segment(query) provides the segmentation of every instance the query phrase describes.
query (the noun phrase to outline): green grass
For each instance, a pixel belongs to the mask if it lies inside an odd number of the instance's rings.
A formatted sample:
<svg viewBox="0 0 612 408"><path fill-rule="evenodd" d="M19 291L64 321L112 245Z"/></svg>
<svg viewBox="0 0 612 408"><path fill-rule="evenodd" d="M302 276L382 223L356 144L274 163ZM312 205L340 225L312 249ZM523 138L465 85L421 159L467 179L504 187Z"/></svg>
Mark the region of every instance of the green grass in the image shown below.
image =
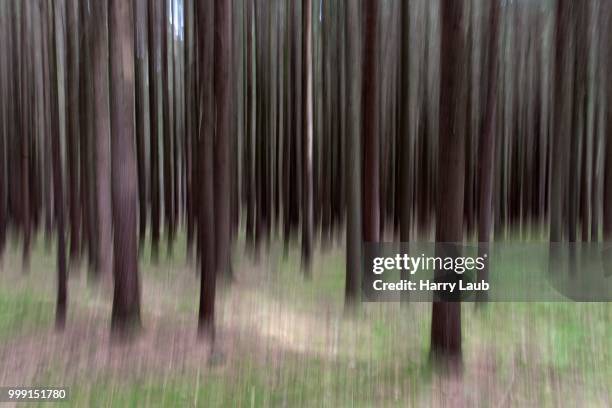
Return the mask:
<svg viewBox="0 0 612 408"><path fill-rule="evenodd" d="M28 331L31 331L49 326L53 320L54 312L54 303L43 300L40 300L35 294L30 291L22 289L15 291L10 291L5 288L0 288L0 341L23 334Z"/></svg>
<svg viewBox="0 0 612 408"><path fill-rule="evenodd" d="M258 306L274 304L299 321L311 321L319 331L329 328L329 332L313 332L300 339L313 348L293 349L276 339L270 342L271 357L264 359L262 350L251 352L226 350L228 362L213 367L203 364L186 368L168 366L152 371L116 372L103 365L77 376L66 371L62 355L56 355L49 366L35 375L34 382L39 385L62 384L70 387L71 396L65 406L203 406L207 407L324 406L399 406L438 405L433 399L442 392L445 382L431 368L428 356L431 304L413 303L401 307L395 303L362 304L356 317L343 318L344 254L340 248L314 254L312 280L304 279L300 270L299 248L292 247L284 258L280 245L272 243L271 257L255 265L237 249L236 266L249 274L261 274L268 280L248 292ZM610 399L609 386L612 380L612 303L549 303L491 303L479 310L471 303L462 304L462 320L465 370L463 387L472 400L487 406L510 394L509 406L557 406L561 400L569 405L604 406ZM31 274L21 276L16 270L19 257L15 248L6 261L12 273L0 276L0 346L24 337L43 335L52 324L54 311L54 275L44 265L53 265L53 251L47 253L41 244L33 252ZM183 237L179 236L172 259L160 254L158 265L152 264L146 247L141 260L141 271L148 296L142 301L146 327L152 325L150 311L157 296L163 297L160 321L172 331L173 320L196 321L197 305L197 279L190 268L185 267ZM102 311L95 309L100 295L75 281L76 277L71 280L69 325L93 308L98 317L93 324L108 324L108 301ZM225 322L241 321L232 308L225 308L219 307ZM256 336L257 330L249 327L240 341L247 344ZM222 299L234 290L230 287L220 291ZM188 288L177 294L171 290L182 285ZM153 353L168 353L162 346ZM285 330L290 336L295 328L291 326ZM151 297L151 287L160 291ZM332 344L336 352L327 352ZM510 272L513 265L504 265ZM78 358L87 358L87 351Z"/></svg>

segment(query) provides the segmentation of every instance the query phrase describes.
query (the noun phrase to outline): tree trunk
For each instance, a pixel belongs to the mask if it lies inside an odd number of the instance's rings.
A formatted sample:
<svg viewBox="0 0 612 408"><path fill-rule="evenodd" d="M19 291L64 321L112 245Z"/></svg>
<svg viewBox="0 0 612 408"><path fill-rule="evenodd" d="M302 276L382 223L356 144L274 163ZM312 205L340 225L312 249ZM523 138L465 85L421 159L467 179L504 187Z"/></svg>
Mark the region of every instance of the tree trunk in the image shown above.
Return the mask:
<svg viewBox="0 0 612 408"><path fill-rule="evenodd" d="M57 54L56 29L55 21L56 21L55 1L47 5L51 7L50 14L49 34L50 42L50 87L51 129L50 133L51 141L54 197L55 201L54 205L55 211L57 238L57 259L58 281L56 307L56 316L55 325L58 330L63 330L65 326L67 307L67 284L66 255L64 229L64 201L61 156L60 134L59 121L59 109L58 86L59 82Z"/></svg>
<svg viewBox="0 0 612 408"><path fill-rule="evenodd" d="M145 137L146 100L145 77L145 62L147 46L146 32L147 28L146 4L144 0L136 0L133 5L135 20L135 73L136 93L135 97L136 105L136 141L138 180L139 222L139 240L142 246L144 242L146 230L147 210L146 192L145 147L144 143Z"/></svg>
<svg viewBox="0 0 612 408"><path fill-rule="evenodd" d="M211 68L213 56L213 5L212 1L196 3L197 38L199 65L202 69L198 82L198 112L199 156L199 179L201 179L198 215L199 229L199 247L201 251L201 271L200 275L201 283L199 304L198 331L200 337L214 342L215 330L214 320L215 314L216 272L215 261L215 230L214 179L213 147L214 135L214 112L213 95L211 87L214 72Z"/></svg>
<svg viewBox="0 0 612 408"><path fill-rule="evenodd" d="M347 134L346 153L347 201L346 264L345 304L348 309L354 308L358 302L361 289L362 235L361 216L361 165L360 106L360 69L359 12L357 2L351 1L346 3L346 28L345 35L347 43L347 74L350 79L347 85L350 90L347 99L348 130Z"/></svg>
<svg viewBox="0 0 612 408"><path fill-rule="evenodd" d="M478 232L479 256L483 256L488 253L490 237L493 191L493 183L496 121L495 116L497 105L497 56L500 6L496 1L490 3L488 51L486 94L484 120L479 141L478 177L479 185ZM488 280L488 264L478 273L478 281ZM486 301L489 294L485 291L479 294L479 301Z"/></svg>
<svg viewBox="0 0 612 408"><path fill-rule="evenodd" d="M93 99L95 103L95 111L93 116L95 137L96 193L97 213L97 264L100 276L106 279L110 279L112 270L112 215L111 198L110 127L108 45L108 17L107 4L104 0L94 3L92 7L92 21L96 23L96 28L93 32L92 62L93 70Z"/></svg>
<svg viewBox="0 0 612 408"><path fill-rule="evenodd" d="M461 99L460 95L462 71L463 31L462 11L463 3L452 0L441 0L441 81L440 86L438 168L436 214L436 243L461 243L463 239L464 172L465 148L464 135L459 127L458 104ZM461 363L461 304L457 302L434 301L432 312L431 339L431 355L437 361L454 366ZM435 277L436 281L454 281L459 276L453 271L449 271L446 277L442 271L436 271ZM442 255L443 250L436 248L437 255ZM458 256L458 253L448 253L444 256Z"/></svg>
<svg viewBox="0 0 612 408"><path fill-rule="evenodd" d="M160 2L163 0L149 0L148 20L149 56L149 91L150 113L150 167L151 233L151 255L153 260L157 261L160 233L160 182L159 159L159 144L160 116L159 111L160 79L159 74L161 66L160 45L161 28L160 15Z"/></svg>
<svg viewBox="0 0 612 408"><path fill-rule="evenodd" d="M138 190L134 127L134 39L132 9L130 4L121 0L109 0L110 63L110 95L112 103L110 104L111 132L111 172L114 239L114 289L111 328L114 335L123 336L140 327L140 293L138 272L137 199Z"/></svg>
<svg viewBox="0 0 612 408"><path fill-rule="evenodd" d="M232 0L215 0L214 19L214 94L216 118L215 124L214 163L214 188L216 248L216 263L218 272L225 278L232 279L230 252L230 196L231 192L230 171L230 153L229 148L231 119L230 112L231 100L230 72L232 35L231 21L232 5Z"/></svg>
<svg viewBox="0 0 612 408"><path fill-rule="evenodd" d="M67 60L66 69L67 85L66 108L67 134L66 146L68 151L67 158L69 200L70 226L70 261L76 261L80 254L80 217L79 194L79 165L78 148L79 144L78 113L79 106L78 81L78 6L77 0L66 0L67 33Z"/></svg>
<svg viewBox="0 0 612 408"><path fill-rule="evenodd" d="M312 13L310 0L302 0L302 28L303 32L302 37L302 56L303 60L302 83L302 95L303 101L302 110L302 123L303 129L302 140L303 146L302 150L303 158L302 160L303 170L302 225L302 265L306 276L310 276L311 272L312 243L313 227L313 212L312 191L313 187L312 172L313 119L313 97L312 74Z"/></svg>

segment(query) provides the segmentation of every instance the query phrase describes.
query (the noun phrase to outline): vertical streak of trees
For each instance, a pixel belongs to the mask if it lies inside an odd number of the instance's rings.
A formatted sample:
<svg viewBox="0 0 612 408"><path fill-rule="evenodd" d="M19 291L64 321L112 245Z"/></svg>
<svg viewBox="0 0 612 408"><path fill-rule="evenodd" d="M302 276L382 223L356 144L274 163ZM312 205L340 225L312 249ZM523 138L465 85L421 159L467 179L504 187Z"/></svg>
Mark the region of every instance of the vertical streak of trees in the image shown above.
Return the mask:
<svg viewBox="0 0 612 408"><path fill-rule="evenodd" d="M74 261L80 256L80 224L79 187L78 148L79 144L78 111L79 107L78 80L78 63L78 9L79 5L77 0L66 0L67 39L66 89L66 104L67 136L66 140L67 154L68 187L70 223L70 261Z"/></svg>
<svg viewBox="0 0 612 408"><path fill-rule="evenodd" d="M360 117L361 102L360 95L360 53L359 49L360 43L358 34L360 31L358 3L350 0L346 5L345 35L347 50L347 73L349 80L349 90L347 100L347 119L348 127L346 145L346 152L347 160L345 160L346 169L347 197L346 207L347 215L346 246L346 272L345 301L347 309L353 308L359 299L361 279L362 244L361 205L361 150Z"/></svg>
<svg viewBox="0 0 612 408"><path fill-rule="evenodd" d="M478 178L479 182L478 221L478 237L480 256L488 253L491 227L494 163L496 121L495 116L497 105L497 64L498 58L497 54L499 25L499 2L494 1L490 4L488 33L487 70L486 98L485 103L484 123L482 127L479 142ZM488 281L488 264L479 274L478 280L484 279ZM480 300L486 300L487 294L483 293Z"/></svg>
<svg viewBox="0 0 612 408"><path fill-rule="evenodd" d="M137 208L138 190L134 127L134 38L132 8L130 4L121 0L109 0L110 66L110 77L111 159L112 200L114 236L114 290L111 327L115 335L123 336L140 327L140 294L138 269Z"/></svg>
<svg viewBox="0 0 612 408"><path fill-rule="evenodd" d="M148 16L149 62L148 66L149 74L149 82L150 142L150 189L151 211L151 254L154 262L157 258L160 235L160 182L159 159L159 133L160 127L159 98L161 94L159 73L161 68L162 60L160 53L161 29L160 27L161 17L160 5L163 0L150 0L148 6Z"/></svg>
<svg viewBox="0 0 612 408"><path fill-rule="evenodd" d="M50 77L51 81L50 92L51 128L50 132L51 142L54 199L55 201L55 219L57 235L57 260L58 282L56 306L56 317L55 324L57 329L61 330L65 327L67 307L67 281L66 258L64 227L64 198L62 174L59 116L59 105L58 92L59 80L57 50L56 8L57 6L54 0L50 5L49 29L50 47Z"/></svg>
<svg viewBox="0 0 612 408"><path fill-rule="evenodd" d="M363 131L363 222L363 241L368 242L375 242L379 241L380 223L379 203L380 197L379 191L380 187L379 170L380 172L379 157L380 147L377 128L377 74L376 58L377 52L377 40L378 0L365 0L364 5L365 18L364 16L365 30L363 61L362 115Z"/></svg>
<svg viewBox="0 0 612 408"><path fill-rule="evenodd" d="M197 80L198 88L197 128L198 132L198 175L201 180L198 203L199 241L201 269L200 276L201 281L198 322L198 332L200 337L213 341L215 334L214 318L215 308L216 276L215 249L215 232L214 177L215 172L214 161L214 111L212 82L214 72L211 68L214 50L213 41L214 28L213 11L214 4L212 0L196 3L196 14L197 50L198 65L201 69Z"/></svg>
<svg viewBox="0 0 612 408"><path fill-rule="evenodd" d="M441 0L441 25L442 29L440 62L441 70L439 117L438 175L437 184L436 213L436 243L443 243L442 252L446 252L455 244L463 241L464 170L465 150L464 135L459 127L458 108L460 97L463 50L463 3L452 0ZM461 362L461 303L436 300L433 304L431 332L431 352L434 359L454 365ZM450 272L436 271L436 281L443 281L457 278L457 274Z"/></svg>
<svg viewBox="0 0 612 408"><path fill-rule="evenodd" d="M96 179L97 227L97 242L98 246L97 253L97 265L101 276L107 279L111 278L112 268L112 218L111 185L110 127L109 84L108 41L108 13L106 1L99 1L92 4L92 19L97 25L92 34L94 36L92 52L93 62L93 97L95 109L93 117L94 123L95 145Z"/></svg>
<svg viewBox="0 0 612 408"><path fill-rule="evenodd" d="M214 188L216 248L216 261L217 269L224 278L232 279L230 252L230 198L231 190L230 167L231 95L230 73L231 61L232 27L231 19L232 7L232 0L215 0L214 19L214 89L215 111L214 168Z"/></svg>
<svg viewBox="0 0 612 408"><path fill-rule="evenodd" d="M312 165L313 143L313 111L312 64L312 13L310 0L302 0L302 7L303 28L302 39L302 57L303 61L302 82L302 96L303 100L302 111L302 119L303 129L302 140L303 144L302 151L303 180L302 185L303 189L302 206L302 259L305 275L309 276L311 272L312 243L313 227L313 182Z"/></svg>

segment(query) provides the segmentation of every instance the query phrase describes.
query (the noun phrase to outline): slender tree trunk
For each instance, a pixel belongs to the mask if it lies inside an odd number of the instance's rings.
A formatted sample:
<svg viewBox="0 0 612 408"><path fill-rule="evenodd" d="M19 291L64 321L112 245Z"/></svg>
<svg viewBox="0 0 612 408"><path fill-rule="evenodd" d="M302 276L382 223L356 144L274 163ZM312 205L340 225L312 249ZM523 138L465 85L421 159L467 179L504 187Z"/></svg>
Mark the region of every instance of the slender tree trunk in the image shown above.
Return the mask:
<svg viewBox="0 0 612 408"><path fill-rule="evenodd" d="M379 109L378 102L377 46L379 0L366 0L363 4L364 10L363 22L365 31L363 56L362 61L362 96L361 105L363 146L362 191L362 215L363 243L375 243L379 241L380 225L380 142L377 127ZM368 270L364 270L363 280L366 287L371 287L374 275Z"/></svg>
<svg viewBox="0 0 612 408"><path fill-rule="evenodd" d="M550 238L550 243L561 242L563 235L563 224L564 204L566 200L565 188L567 181L567 158L569 146L568 123L566 118L571 115L569 104L571 88L565 82L570 78L567 71L570 65L567 54L567 45L570 40L569 32L572 4L571 0L558 0L556 16L556 28L554 84L555 88L554 99L553 125L554 127L552 149L552 158L551 195Z"/></svg>
<svg viewBox="0 0 612 408"><path fill-rule="evenodd" d="M436 243L461 243L463 238L464 166L465 145L463 132L460 130L457 104L462 99L460 94L462 73L463 30L462 10L463 3L452 0L442 0L441 7L441 81L440 85L438 169L436 213ZM461 338L461 304L457 302L434 301L432 312L431 339L431 356L438 361L455 366L461 362L462 347ZM453 270L445 276L443 271L436 271L435 281L455 281L458 276ZM458 256L457 250L451 253L440 247L435 250L439 255Z"/></svg>
<svg viewBox="0 0 612 408"><path fill-rule="evenodd" d="M109 0L110 66L110 76L111 162L112 197L114 238L114 290L111 327L113 334L123 336L140 327L140 293L138 272L137 199L138 190L134 127L134 39L132 9L130 3L120 0Z"/></svg>
<svg viewBox="0 0 612 408"><path fill-rule="evenodd" d="M215 227L214 184L214 156L213 152L214 132L214 111L212 83L214 73L211 67L213 56L213 6L213 1L195 3L196 8L198 56L202 68L198 82L198 102L199 166L200 173L198 177L201 181L198 213L201 266L200 280L201 284L199 304L198 331L200 337L214 342L215 330L214 318L215 314L216 271L215 262Z"/></svg>
<svg viewBox="0 0 612 408"><path fill-rule="evenodd" d="M349 80L347 85L350 89L347 99L347 105L348 127L346 148L347 204L347 222L346 239L347 243L346 262L345 308L351 309L355 307L359 299L361 282L362 242L361 209L361 147L360 124L360 68L359 11L357 2L351 1L346 3L346 27L345 36L347 43L347 72Z"/></svg>
<svg viewBox="0 0 612 408"><path fill-rule="evenodd" d="M302 265L306 276L310 276L311 272L312 243L313 227L313 212L312 191L313 187L312 172L313 121L313 96L312 73L312 13L310 0L302 0L302 27L303 31L302 38L302 56L303 60L302 83L303 110L302 117L303 134L302 139L303 146L302 150L303 180L302 215L303 219L302 228Z"/></svg>
<svg viewBox="0 0 612 408"><path fill-rule="evenodd" d="M609 243L612 239L612 102L612 84L609 78L606 78L607 85L606 89L607 97L605 116L605 147L603 177L603 216L602 220L603 234L603 241ZM607 42L607 63L612 62L612 42ZM609 12L612 8L608 3L608 23L609 28L612 21L612 13Z"/></svg>
<svg viewBox="0 0 612 408"><path fill-rule="evenodd" d="M144 142L145 138L146 99L145 78L146 74L145 69L145 62L147 46L147 37L146 39L147 26L146 5L145 0L136 0L133 5L134 10L135 36L135 51L136 57L135 61L136 103L136 144L137 158L138 180L139 224L139 239L141 246L144 242L146 230L147 211L146 188L146 179L145 146Z"/></svg>
<svg viewBox="0 0 612 408"><path fill-rule="evenodd" d="M165 230L168 246L168 254L170 255L173 244L173 234L172 219L173 215L172 204L172 182L171 141L170 118L170 100L168 74L169 55L168 48L168 0L159 0L161 3L161 21L157 20L160 24L161 36L161 81L162 91L161 95L162 123L162 151L163 163L162 182L164 197L164 220Z"/></svg>
<svg viewBox="0 0 612 408"><path fill-rule="evenodd" d="M56 6L55 2L44 3L51 8L50 12L50 28L49 32L50 44L50 76L51 80L50 87L51 129L50 133L51 141L54 197L55 201L54 206L55 210L57 238L57 259L58 281L56 307L56 318L55 322L57 330L63 330L65 326L67 307L67 282L65 236L64 235L64 201L61 156L59 119L59 107L58 88L59 82L57 54L56 29Z"/></svg>
<svg viewBox="0 0 612 408"><path fill-rule="evenodd" d="M231 22L232 0L215 0L214 21L215 32L214 37L214 94L216 118L214 152L214 188L216 248L216 263L218 272L225 278L232 279L232 275L230 255L230 187L230 140L231 118L230 114L231 100L230 72L232 35Z"/></svg>
<svg viewBox="0 0 612 408"><path fill-rule="evenodd" d="M149 0L149 7L148 21L149 53L149 116L151 124L150 140L151 150L151 177L151 258L155 261L157 260L159 244L160 212L160 198L159 159L159 133L160 127L159 98L161 93L160 86L160 78L159 74L161 67L162 61L160 53L161 29L162 24L160 20L161 13L160 9L160 5L163 0Z"/></svg>
<svg viewBox="0 0 612 408"><path fill-rule="evenodd" d="M363 86L362 109L363 131L363 188L363 241L368 242L379 242L380 222L379 202L380 198L379 158L380 144L377 131L377 114L378 110L377 99L377 69L376 65L377 57L377 38L378 0L365 0L365 37L363 61Z"/></svg>
<svg viewBox="0 0 612 408"><path fill-rule="evenodd" d="M94 36L92 49L93 83L93 94L95 110L93 114L95 138L95 155L96 177L97 229L97 260L100 276L106 279L110 279L112 270L112 218L111 195L110 117L109 94L108 35L108 14L106 1L99 1L92 4L92 20L97 25L92 34Z"/></svg>
<svg viewBox="0 0 612 408"><path fill-rule="evenodd" d="M80 256L80 244L81 240L80 229L79 183L78 152L79 143L78 114L79 105L78 80L78 9L79 5L76 0L66 0L67 35L67 62L66 66L67 80L66 116L67 126L67 165L69 182L68 187L69 192L70 250L70 261L74 261Z"/></svg>
<svg viewBox="0 0 612 408"><path fill-rule="evenodd" d="M490 3L488 51L486 94L484 120L479 141L478 177L479 185L478 233L479 251L479 257L488 254L491 228L494 164L496 119L495 115L497 108L497 57L500 5L496 1ZM488 264L479 272L478 281L488 280ZM489 294L485 291L479 294L479 301L486 301Z"/></svg>

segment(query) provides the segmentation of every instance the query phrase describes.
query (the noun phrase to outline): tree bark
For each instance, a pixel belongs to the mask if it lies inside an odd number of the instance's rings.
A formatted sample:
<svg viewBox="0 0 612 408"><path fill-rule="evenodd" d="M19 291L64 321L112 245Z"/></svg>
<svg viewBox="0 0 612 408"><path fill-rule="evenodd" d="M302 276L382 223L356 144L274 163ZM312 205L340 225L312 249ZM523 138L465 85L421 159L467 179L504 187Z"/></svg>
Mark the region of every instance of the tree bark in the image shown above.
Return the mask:
<svg viewBox="0 0 612 408"><path fill-rule="evenodd" d="M441 7L441 81L440 86L438 168L436 212L436 243L461 243L463 238L464 164L465 145L463 132L459 128L460 124L457 105L461 97L460 93L462 73L463 30L462 12L463 3L452 0L442 0ZM433 303L430 347L432 358L439 362L453 366L460 364L462 351L461 340L461 304L455 301L447 302L438 300ZM456 280L458 276L453 270L445 276L443 271L436 271L435 277L436 281L445 281ZM447 251L436 247L437 256ZM444 256L457 256L456 250Z"/></svg>
<svg viewBox="0 0 612 408"><path fill-rule="evenodd" d="M50 45L50 76L51 80L50 87L51 132L50 130L51 143L54 197L55 201L54 205L55 211L57 239L57 261L58 281L56 307L56 319L55 321L56 329L63 330L65 326L67 307L67 284L66 255L64 229L64 201L61 156L59 119L59 107L58 88L59 82L57 54L55 2L51 2L49 31Z"/></svg>
<svg viewBox="0 0 612 408"><path fill-rule="evenodd" d="M493 191L494 160L496 123L495 116L497 108L497 57L500 5L496 1L490 3L488 48L487 77L484 122L482 128L479 143L478 177L479 185L478 233L479 251L479 256L483 256L488 253L490 237ZM478 274L478 281L488 280L488 264ZM487 301L488 295L486 291L479 295L479 301Z"/></svg>
<svg viewBox="0 0 612 408"><path fill-rule="evenodd" d="M232 279L230 252L230 183L230 153L229 149L231 122L230 109L231 103L230 99L231 95L230 77L232 33L231 24L232 0L215 0L214 20L214 94L216 118L215 124L214 163L214 188L216 248L216 262L218 273L225 278Z"/></svg>
<svg viewBox="0 0 612 408"><path fill-rule="evenodd" d="M356 306L360 295L362 261L361 188L361 146L360 123L360 70L359 11L357 2L351 1L346 3L346 28L345 35L347 43L347 70L349 81L347 85L350 89L347 99L348 130L347 134L346 153L347 201L346 262L345 307L350 310Z"/></svg>
<svg viewBox="0 0 612 408"><path fill-rule="evenodd" d="M151 233L151 254L153 261L157 261L160 233L160 180L159 157L159 134L160 126L159 97L161 92L160 87L160 78L159 74L161 67L160 43L161 39L160 4L161 0L149 0L148 19L149 57L149 91L150 113L150 167Z"/></svg>
<svg viewBox="0 0 612 408"><path fill-rule="evenodd" d="M215 234L214 175L214 114L213 93L211 87L214 71L210 68L213 57L213 1L196 3L197 35L198 51L197 56L200 60L199 65L202 69L198 82L198 108L199 162L199 177L201 181L198 213L201 268L200 277L201 281L198 322L198 333L201 338L214 342L215 332L215 297L216 293Z"/></svg>
<svg viewBox="0 0 612 408"><path fill-rule="evenodd" d="M139 328L141 324L140 317L140 294L138 270L137 209L137 197L138 193L134 125L134 40L132 9L130 3L120 0L109 0L110 66L110 95L112 101L110 110L111 126L111 167L114 243L114 290L111 325L111 330L114 335L123 336Z"/></svg>
<svg viewBox="0 0 612 408"><path fill-rule="evenodd" d="M303 32L302 37L302 56L303 60L302 83L302 95L303 101L302 110L302 121L303 131L302 140L303 146L302 150L303 180L302 215L303 219L302 228L302 266L306 276L310 276L311 272L312 243L313 227L313 211L312 192L313 188L312 171L313 122L313 97L312 74L312 13L310 0L303 0L302 3Z"/></svg>

